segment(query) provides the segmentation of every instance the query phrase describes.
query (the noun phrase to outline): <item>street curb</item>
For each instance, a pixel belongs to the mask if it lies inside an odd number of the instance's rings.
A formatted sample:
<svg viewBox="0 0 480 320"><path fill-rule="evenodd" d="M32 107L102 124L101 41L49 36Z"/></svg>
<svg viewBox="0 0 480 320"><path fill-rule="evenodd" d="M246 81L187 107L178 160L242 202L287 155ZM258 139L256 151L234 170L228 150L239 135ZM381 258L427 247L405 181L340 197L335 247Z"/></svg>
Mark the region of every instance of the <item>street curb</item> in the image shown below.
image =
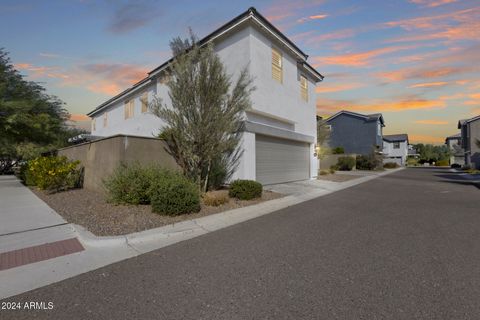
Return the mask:
<svg viewBox="0 0 480 320"><path fill-rule="evenodd" d="M186 220L181 222L143 231L120 236L96 236L81 226L77 225L73 225L78 233L80 241L84 244L94 248L109 247L128 246L134 249L139 254L148 252L176 243L215 231L265 215L307 201L358 185L365 182L406 169L402 168L394 169L344 182L332 190L321 189L311 192L299 195L290 195L277 199L271 200L254 205L230 210L191 220Z"/></svg>

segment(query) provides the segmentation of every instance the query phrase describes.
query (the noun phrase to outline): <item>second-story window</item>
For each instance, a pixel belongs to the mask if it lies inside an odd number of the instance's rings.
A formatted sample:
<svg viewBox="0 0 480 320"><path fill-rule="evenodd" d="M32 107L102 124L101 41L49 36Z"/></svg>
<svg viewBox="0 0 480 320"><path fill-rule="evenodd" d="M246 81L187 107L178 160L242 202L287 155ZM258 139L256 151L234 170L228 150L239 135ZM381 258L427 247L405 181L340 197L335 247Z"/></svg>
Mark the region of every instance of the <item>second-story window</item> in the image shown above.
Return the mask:
<svg viewBox="0 0 480 320"><path fill-rule="evenodd" d="M308 102L308 82L305 76L300 76L300 91L302 100Z"/></svg>
<svg viewBox="0 0 480 320"><path fill-rule="evenodd" d="M103 116L103 127L107 127L108 115L108 114L106 111Z"/></svg>
<svg viewBox="0 0 480 320"><path fill-rule="evenodd" d="M282 69L283 65L282 61L282 57L281 53L277 50L273 48L272 49L272 78L276 80L281 83L282 83L283 73Z"/></svg>
<svg viewBox="0 0 480 320"><path fill-rule="evenodd" d="M400 149L400 142L394 142L393 147L395 149Z"/></svg>
<svg viewBox="0 0 480 320"><path fill-rule="evenodd" d="M133 99L125 102L125 119L128 119L133 117L134 113L134 101Z"/></svg>
<svg viewBox="0 0 480 320"><path fill-rule="evenodd" d="M140 99L141 101L141 112L144 113L148 111L148 93L146 92L144 93L143 93Z"/></svg>

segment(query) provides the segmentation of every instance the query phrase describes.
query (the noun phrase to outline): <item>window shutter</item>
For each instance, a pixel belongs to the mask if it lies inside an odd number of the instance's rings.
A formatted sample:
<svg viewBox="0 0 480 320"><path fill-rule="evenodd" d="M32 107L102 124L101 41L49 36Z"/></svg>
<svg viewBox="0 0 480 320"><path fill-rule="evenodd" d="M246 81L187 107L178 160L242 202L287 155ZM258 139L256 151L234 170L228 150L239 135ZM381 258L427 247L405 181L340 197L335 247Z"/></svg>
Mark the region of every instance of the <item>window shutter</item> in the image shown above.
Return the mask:
<svg viewBox="0 0 480 320"><path fill-rule="evenodd" d="M107 121L108 113L106 112L104 113L103 122L103 126L106 127L107 127L107 123L108 119Z"/></svg>
<svg viewBox="0 0 480 320"><path fill-rule="evenodd" d="M305 76L300 76L300 85L301 97L304 101L308 102L308 82Z"/></svg>
<svg viewBox="0 0 480 320"><path fill-rule="evenodd" d="M283 74L282 73L282 56L280 52L273 48L272 49L272 78L276 80L281 83L282 83Z"/></svg>
<svg viewBox="0 0 480 320"><path fill-rule="evenodd" d="M92 121L92 131L96 131L96 118L93 118Z"/></svg>
<svg viewBox="0 0 480 320"><path fill-rule="evenodd" d="M126 101L124 107L124 118L127 119L129 118L129 107L130 101Z"/></svg>
<svg viewBox="0 0 480 320"><path fill-rule="evenodd" d="M129 118L133 118L134 114L134 100L132 100L134 99L130 100L129 113Z"/></svg>
<svg viewBox="0 0 480 320"><path fill-rule="evenodd" d="M148 93L146 92L142 94L141 101L142 106L141 111L142 109L142 113L144 113L148 111Z"/></svg>

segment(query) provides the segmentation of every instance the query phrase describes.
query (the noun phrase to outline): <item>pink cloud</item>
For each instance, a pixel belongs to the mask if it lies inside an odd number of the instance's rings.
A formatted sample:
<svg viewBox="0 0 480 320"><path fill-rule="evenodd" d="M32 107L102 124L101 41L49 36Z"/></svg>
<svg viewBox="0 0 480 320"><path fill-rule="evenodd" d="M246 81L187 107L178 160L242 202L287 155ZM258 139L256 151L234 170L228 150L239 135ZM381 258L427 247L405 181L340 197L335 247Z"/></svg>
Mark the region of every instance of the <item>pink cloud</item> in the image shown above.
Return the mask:
<svg viewBox="0 0 480 320"><path fill-rule="evenodd" d="M326 14L320 14L316 15L313 15L306 17L301 18L297 20L297 22L302 23L313 20L319 20L327 18L329 16Z"/></svg>
<svg viewBox="0 0 480 320"><path fill-rule="evenodd" d="M439 143L444 143L445 139L445 137L438 136L424 135L413 134L409 134L409 139L411 142L418 143L434 143L432 144Z"/></svg>
<svg viewBox="0 0 480 320"><path fill-rule="evenodd" d="M390 27L398 27L413 33L392 39L388 42L397 42L437 40L446 40L450 41L463 40L476 40L480 39L480 30L479 32L480 22L477 20L480 13L480 7L461 10L443 14L400 20L387 22L383 26Z"/></svg>
<svg viewBox="0 0 480 320"><path fill-rule="evenodd" d="M320 83L316 88L316 93L329 93L342 91L346 91L356 89L362 87L363 85L356 83L345 83L341 82L343 83L330 84L326 83Z"/></svg>
<svg viewBox="0 0 480 320"><path fill-rule="evenodd" d="M356 103L352 101L319 98L317 101L317 111L323 111L336 112L340 110L348 110L362 112L398 112L412 110L424 110L444 108L446 106L445 101L438 99L426 99L415 96L410 96L408 97L401 97L397 99L385 100L379 101L372 103Z"/></svg>
<svg viewBox="0 0 480 320"><path fill-rule="evenodd" d="M403 50L411 49L413 47L405 46L394 46L388 47L381 48L359 53L353 53L341 55L328 56L322 57L315 57L313 62L314 66L327 65L339 65L357 67L362 67L370 65L373 58L383 55Z"/></svg>
<svg viewBox="0 0 480 320"><path fill-rule="evenodd" d="M435 7L447 4L453 3L459 1L457 0L408 0L412 3L420 5L426 7Z"/></svg>
<svg viewBox="0 0 480 320"><path fill-rule="evenodd" d="M143 78L147 75L148 69L143 67L127 64L91 64L74 66L68 70L63 70L59 67L52 67L36 66L29 63L19 63L14 65L16 69L26 71L33 78L49 78L59 80L58 85L63 86L69 86L82 87L88 90L96 93L100 93L111 96L116 94L129 87Z"/></svg>
<svg viewBox="0 0 480 320"><path fill-rule="evenodd" d="M27 71L32 78L38 78L45 77L59 79L68 79L69 77L68 75L59 71L60 68L55 66L54 67L36 66L33 65L29 63L18 63L13 66L18 70L23 70Z"/></svg>

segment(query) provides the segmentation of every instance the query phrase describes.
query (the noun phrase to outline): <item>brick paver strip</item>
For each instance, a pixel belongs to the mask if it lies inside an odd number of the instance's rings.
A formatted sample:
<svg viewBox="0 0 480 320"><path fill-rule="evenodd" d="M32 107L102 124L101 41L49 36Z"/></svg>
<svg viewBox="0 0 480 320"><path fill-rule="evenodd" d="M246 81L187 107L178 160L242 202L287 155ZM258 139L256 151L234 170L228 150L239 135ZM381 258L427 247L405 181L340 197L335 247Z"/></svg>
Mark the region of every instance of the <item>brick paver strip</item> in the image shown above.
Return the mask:
<svg viewBox="0 0 480 320"><path fill-rule="evenodd" d="M77 238L68 239L59 241L36 246L29 247L2 253L0 253L0 271L36 262L50 259L61 256L83 251L83 247Z"/></svg>

